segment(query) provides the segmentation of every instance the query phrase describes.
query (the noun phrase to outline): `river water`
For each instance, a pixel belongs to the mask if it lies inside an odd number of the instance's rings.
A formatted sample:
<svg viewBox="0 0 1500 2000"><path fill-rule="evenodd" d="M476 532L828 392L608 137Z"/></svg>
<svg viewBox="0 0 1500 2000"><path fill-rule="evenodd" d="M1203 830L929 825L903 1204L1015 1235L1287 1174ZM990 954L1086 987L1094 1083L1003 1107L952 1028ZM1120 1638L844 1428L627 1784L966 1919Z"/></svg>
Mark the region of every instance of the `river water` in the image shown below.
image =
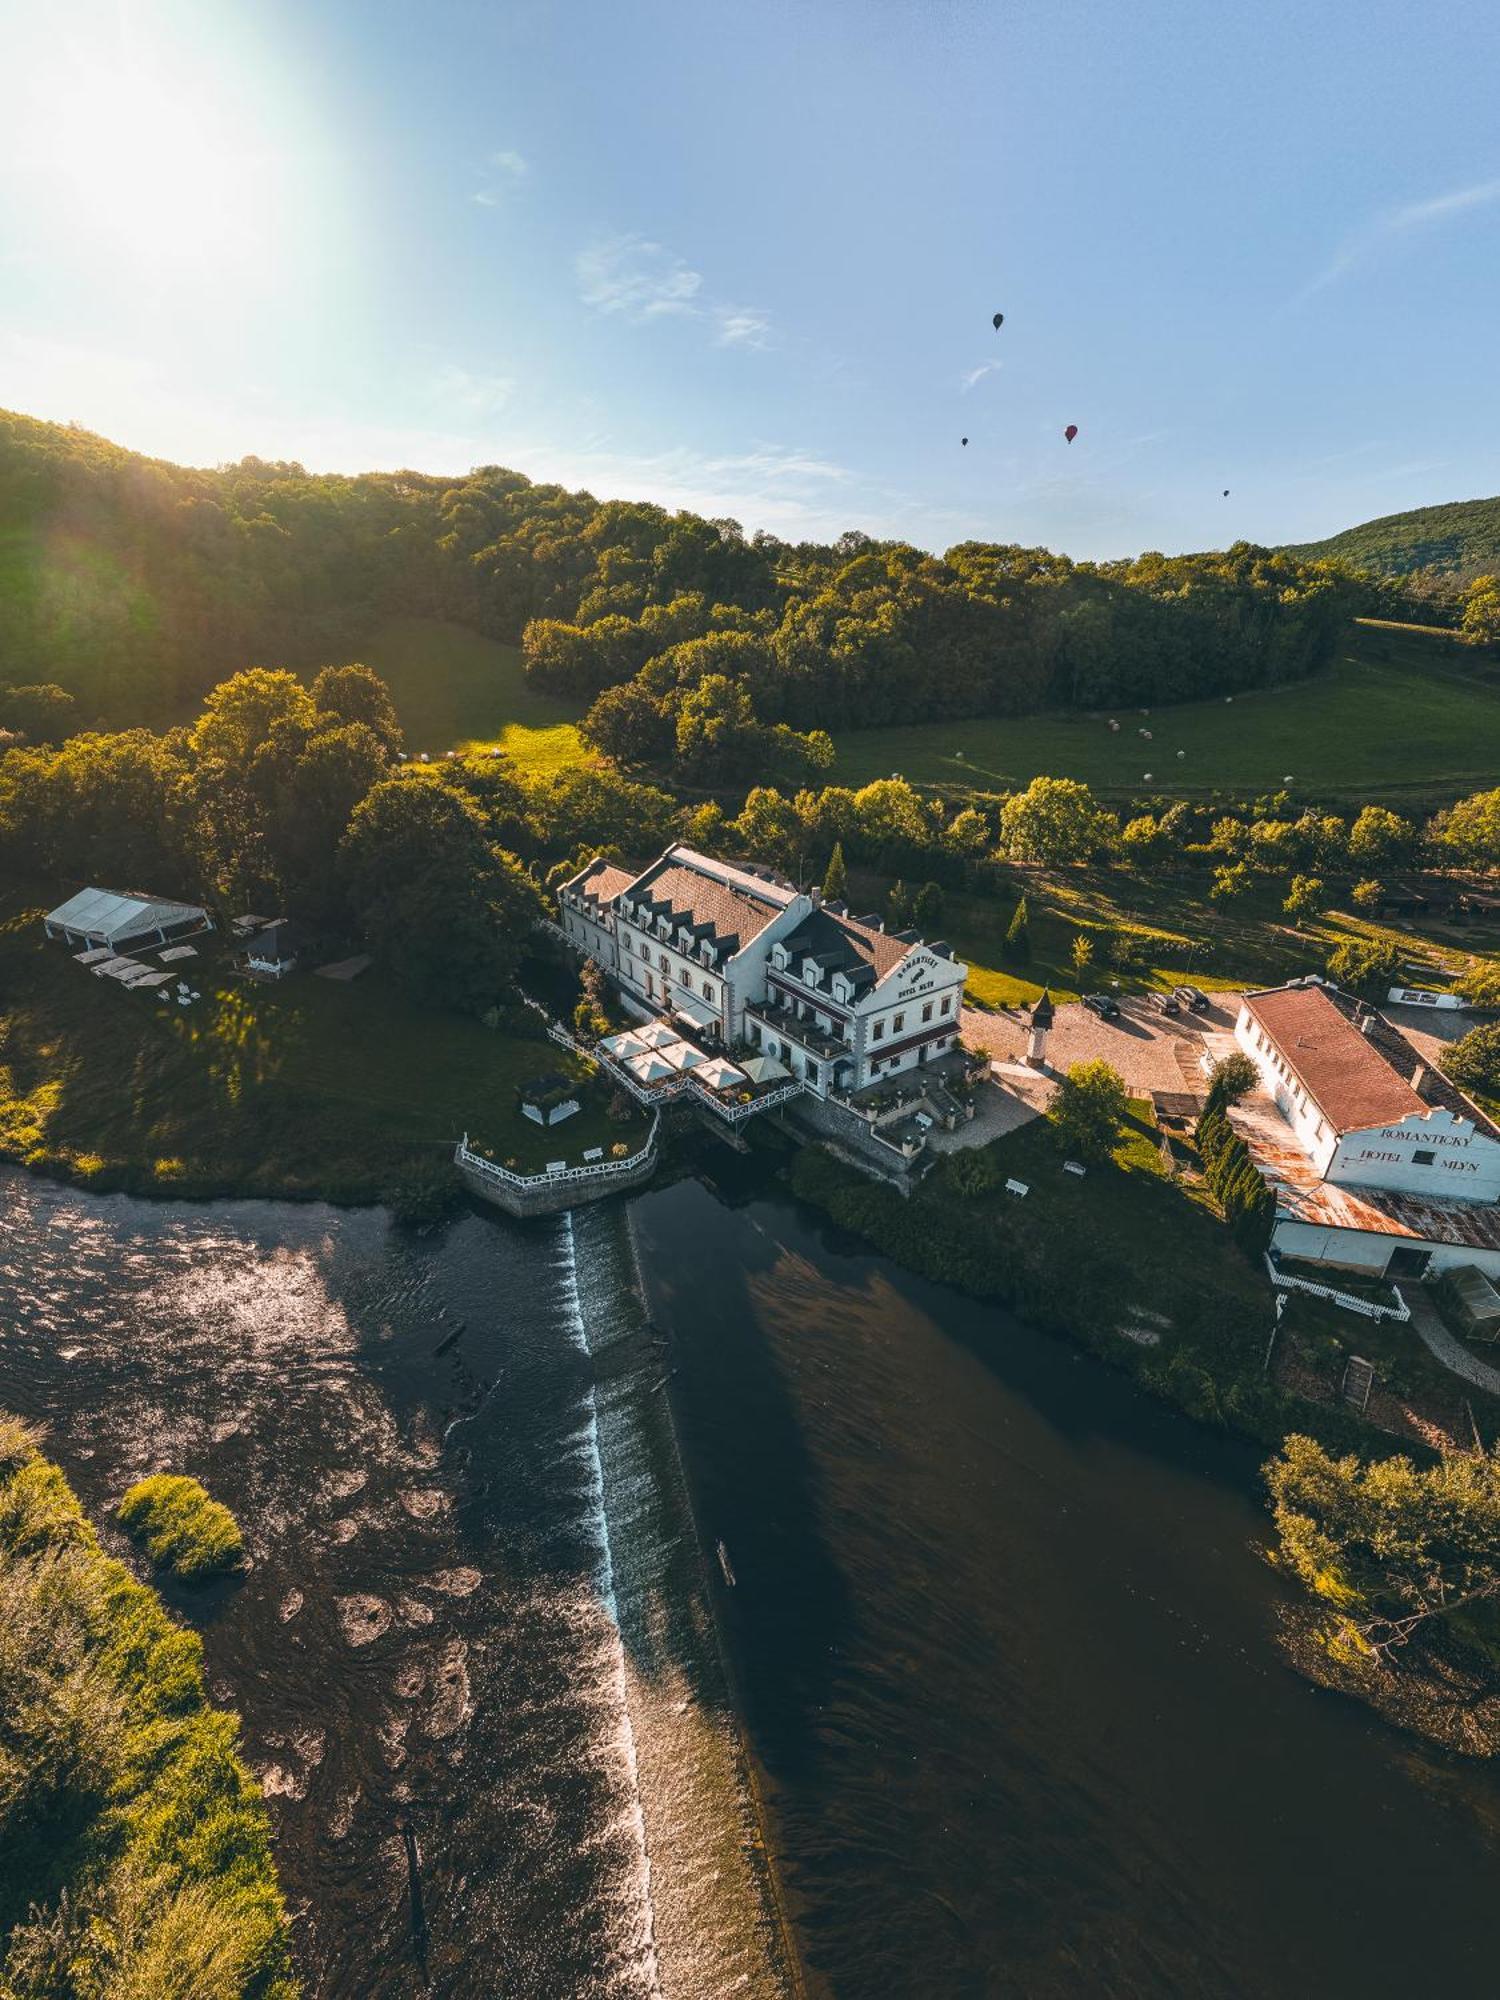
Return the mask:
<svg viewBox="0 0 1500 2000"><path fill-rule="evenodd" d="M421 1240L372 1213L243 1203L154 1206L0 1175L0 1403L40 1418L96 1521L132 1478L158 1466L194 1472L238 1513L255 1557L245 1582L190 1601L217 1694L243 1713L248 1753L267 1786L309 1994L588 2000L588 1996L780 1996L790 1991L777 1899L790 1911L810 1993L850 2000L1008 1995L1389 1995L1474 1989L1493 1975L1500 1786L1300 1681L1282 1665L1252 1456L1147 1402L1120 1376L852 1245L770 1190L759 1167L714 1150L703 1178L529 1227L477 1215ZM414 1934L402 1822L417 1838L427 1934ZM780 1865L774 1878L757 1839L756 1785Z"/></svg>

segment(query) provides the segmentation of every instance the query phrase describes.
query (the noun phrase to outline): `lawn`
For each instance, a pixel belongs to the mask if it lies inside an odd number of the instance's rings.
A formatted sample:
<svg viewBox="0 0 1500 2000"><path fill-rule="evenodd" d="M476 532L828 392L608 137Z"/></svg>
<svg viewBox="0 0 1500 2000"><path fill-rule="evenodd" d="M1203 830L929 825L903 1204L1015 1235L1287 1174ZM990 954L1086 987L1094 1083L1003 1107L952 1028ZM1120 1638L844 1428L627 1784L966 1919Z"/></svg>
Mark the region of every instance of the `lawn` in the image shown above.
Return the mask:
<svg viewBox="0 0 1500 2000"><path fill-rule="evenodd" d="M538 693L528 686L517 647L486 638L455 623L403 617L384 622L363 645L363 658L389 685L412 754L440 755L452 748L498 747L528 770L545 773L578 762L586 756L575 726L579 708Z"/></svg>
<svg viewBox="0 0 1500 2000"><path fill-rule="evenodd" d="M1224 907L1210 901L1211 870L1200 867L1139 871L1118 865L1072 870L1009 869L999 894L946 893L937 929L971 968L967 997L990 1006L1031 1002L1045 985L1056 998L1076 998L1080 986L1070 961L1074 937L1083 931L1096 939L1095 969L1085 982L1090 991L1117 981L1123 993L1166 988L1186 979L1206 989L1271 985L1322 967L1332 946L1354 936L1394 944L1407 954L1418 984L1443 984L1444 968L1460 968L1471 953L1500 951L1500 926L1473 924L1456 929L1434 920L1419 928L1397 928L1337 907L1307 922L1299 932L1280 911L1285 882L1273 877L1246 902ZM1003 954L1005 933L1021 892L1027 898L1031 955L1026 964L1010 965ZM850 877L855 908L879 909L887 880L856 869ZM1133 963L1124 971L1107 963L1115 939L1126 938Z"/></svg>
<svg viewBox="0 0 1500 2000"><path fill-rule="evenodd" d="M89 1185L185 1195L236 1193L369 1201L445 1182L454 1141L464 1132L527 1172L561 1156L576 1164L584 1147L640 1142L645 1123L637 1111L619 1125L608 1116L606 1093L581 1062L549 1042L487 1027L465 1016L417 1008L377 966L347 985L300 971L281 985L258 985L236 977L221 946L192 966L203 999L184 1009L94 978L41 933L35 901L12 893L0 901L0 1155ZM547 1131L520 1117L513 1099L516 1085L553 1070L588 1078L580 1114Z"/></svg>
<svg viewBox="0 0 1500 2000"><path fill-rule="evenodd" d="M1141 792L1191 796L1217 790L1245 797L1276 791L1290 773L1297 791L1326 802L1383 800L1410 810L1438 805L1493 783L1500 766L1500 686L1451 636L1424 628L1358 625L1329 674L1288 687L1140 712L1115 710L1119 733L1109 731L1110 714L1052 713L840 734L831 782L857 787L895 772L945 793L1022 788L1039 773L1083 780L1116 803Z"/></svg>

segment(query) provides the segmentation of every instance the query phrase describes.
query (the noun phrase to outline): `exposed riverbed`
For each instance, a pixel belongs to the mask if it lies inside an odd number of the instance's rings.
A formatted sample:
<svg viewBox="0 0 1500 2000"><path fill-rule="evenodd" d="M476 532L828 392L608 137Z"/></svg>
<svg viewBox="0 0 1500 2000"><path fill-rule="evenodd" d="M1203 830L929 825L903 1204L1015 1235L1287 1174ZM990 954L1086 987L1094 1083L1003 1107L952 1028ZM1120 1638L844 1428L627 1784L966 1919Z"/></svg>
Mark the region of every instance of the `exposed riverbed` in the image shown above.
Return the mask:
<svg viewBox="0 0 1500 2000"><path fill-rule="evenodd" d="M310 1995L586 2000L586 1996L782 1996L790 1986L708 1602L716 1600L813 1991L847 2000L964 2000L976 1995L1378 1995L1475 1988L1495 1962L1500 1790L1490 1770L1450 1760L1299 1680L1282 1662L1252 1456L1153 1404L1096 1362L865 1253L767 1189L760 1165L713 1151L717 1188L692 1180L637 1197L629 1212L660 1347L640 1307L623 1207L523 1226L480 1215L418 1240L376 1213L245 1203L151 1205L0 1175L0 1403L39 1418L96 1521L135 1476L161 1466L193 1472L237 1512L255 1558L245 1582L192 1600L216 1692L242 1710L249 1756L268 1787ZM416 1843L428 1936L413 1936L404 1822ZM704 1568L684 1492L668 1398L711 1566Z"/></svg>

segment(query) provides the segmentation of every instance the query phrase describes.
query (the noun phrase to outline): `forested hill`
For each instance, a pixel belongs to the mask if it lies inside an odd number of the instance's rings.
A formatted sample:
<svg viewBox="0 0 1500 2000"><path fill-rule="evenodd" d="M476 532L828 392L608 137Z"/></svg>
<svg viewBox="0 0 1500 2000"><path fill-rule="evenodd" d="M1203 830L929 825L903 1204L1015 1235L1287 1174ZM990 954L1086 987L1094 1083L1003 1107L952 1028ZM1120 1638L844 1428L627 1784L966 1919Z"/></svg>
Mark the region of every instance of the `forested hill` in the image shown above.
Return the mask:
<svg viewBox="0 0 1500 2000"><path fill-rule="evenodd" d="M757 743L756 729L838 727L1171 700L1299 678L1327 664L1360 587L1335 569L1240 543L1227 552L1092 565L1036 549L968 542L940 557L850 531L831 544L797 543L640 502L604 501L490 466L453 478L408 472L314 476L295 464L258 461L198 471L144 458L77 429L0 413L0 685L59 684L77 695L78 720L117 723L170 719L226 673L249 664L308 666L354 657L376 623L392 615L443 617L525 646L527 669L539 685L586 701L608 695L593 740L629 759L673 731L691 707L690 732Z"/></svg>
<svg viewBox="0 0 1500 2000"><path fill-rule="evenodd" d="M1319 542L1290 546L1285 552L1302 561L1335 560L1383 576L1405 576L1417 571L1433 571L1462 584L1479 575L1500 572L1500 496L1412 510L1363 523Z"/></svg>

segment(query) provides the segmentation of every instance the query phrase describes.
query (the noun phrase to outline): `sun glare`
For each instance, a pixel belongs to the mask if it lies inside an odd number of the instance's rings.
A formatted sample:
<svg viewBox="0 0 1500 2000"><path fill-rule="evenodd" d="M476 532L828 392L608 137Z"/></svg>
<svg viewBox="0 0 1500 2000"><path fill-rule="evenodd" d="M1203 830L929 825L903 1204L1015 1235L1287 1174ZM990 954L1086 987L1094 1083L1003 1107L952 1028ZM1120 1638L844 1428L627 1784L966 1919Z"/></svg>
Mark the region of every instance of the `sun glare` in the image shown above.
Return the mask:
<svg viewBox="0 0 1500 2000"><path fill-rule="evenodd" d="M262 66L204 25L214 17L199 15L197 34L169 34L152 10L118 9L99 16L88 30L73 16L61 33L51 23L37 26L28 55L27 113L11 133L30 197L29 225L44 236L52 256L64 239L113 266L122 304L184 303L196 295L209 307L228 283L275 289L282 264L295 255L304 205L293 198L292 110Z"/></svg>

